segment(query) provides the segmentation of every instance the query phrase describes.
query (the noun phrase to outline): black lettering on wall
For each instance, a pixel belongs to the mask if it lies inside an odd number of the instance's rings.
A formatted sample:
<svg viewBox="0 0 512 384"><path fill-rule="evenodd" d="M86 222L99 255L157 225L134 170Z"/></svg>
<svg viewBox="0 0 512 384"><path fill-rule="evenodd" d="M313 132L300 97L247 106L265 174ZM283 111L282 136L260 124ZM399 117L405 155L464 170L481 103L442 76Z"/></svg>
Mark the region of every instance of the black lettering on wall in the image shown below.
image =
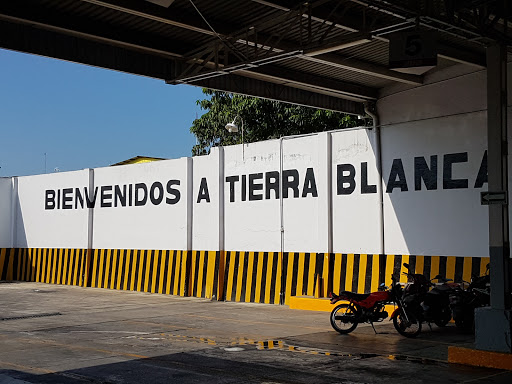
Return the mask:
<svg viewBox="0 0 512 384"><path fill-rule="evenodd" d="M45 210L51 210L55 209L56 204L55 201L55 194L56 196L55 190L46 190L45 193Z"/></svg>
<svg viewBox="0 0 512 384"><path fill-rule="evenodd" d="M399 188L403 191L408 191L408 188L405 174L403 166L401 159L394 159L392 165L387 185L386 192L388 193L392 193L394 188Z"/></svg>
<svg viewBox="0 0 512 384"><path fill-rule="evenodd" d="M128 205L131 206L133 205L133 185L131 184L130 183L128 187L129 191L129 201Z"/></svg>
<svg viewBox="0 0 512 384"><path fill-rule="evenodd" d="M111 190L112 192L112 186L101 186L100 191L100 205L102 208L107 207L112 207L112 203L110 200L112 199L112 195Z"/></svg>
<svg viewBox="0 0 512 384"><path fill-rule="evenodd" d="M155 182L151 185L149 194L150 200L153 205L158 205L162 202L164 195L164 191L163 186L159 181ZM159 192L156 196L155 192L157 191Z"/></svg>
<svg viewBox="0 0 512 384"><path fill-rule="evenodd" d="M453 179L453 164L459 163L463 163L468 161L468 152L461 152L463 153L446 154L444 155L443 166L443 189L455 189L468 188L468 179Z"/></svg>
<svg viewBox="0 0 512 384"><path fill-rule="evenodd" d="M229 176L227 177L226 178L226 182L228 182L230 186L229 190L230 192L230 202L234 202L235 200L235 183L239 181L239 176Z"/></svg>
<svg viewBox="0 0 512 384"><path fill-rule="evenodd" d="M270 192L272 189L275 193L275 198L279 200L279 185L280 175L278 171L270 171L265 173L265 199L270 199Z"/></svg>
<svg viewBox="0 0 512 384"><path fill-rule="evenodd" d="M197 203L200 203L202 199L209 203L210 202L209 189L208 191L207 179L204 177L202 177L200 185L197 199Z"/></svg>
<svg viewBox="0 0 512 384"><path fill-rule="evenodd" d="M91 194L87 187L84 188L85 193L86 203L87 208L94 208L95 206L96 199L97 197L98 187L95 187L94 190L94 194Z"/></svg>
<svg viewBox="0 0 512 384"><path fill-rule="evenodd" d="M437 155L431 155L430 158L430 167L428 166L425 157L415 157L414 160L415 189L417 191L421 190L421 181L423 181L427 190L437 190Z"/></svg>
<svg viewBox="0 0 512 384"><path fill-rule="evenodd" d="M348 164L337 164L337 195L349 195L354 192L356 187L355 176L356 172L355 168L352 164L346 163Z"/></svg>
<svg viewBox="0 0 512 384"><path fill-rule="evenodd" d="M115 185L114 192L114 206L117 207L119 202L122 207L126 207L127 197L126 188L126 184L121 187L123 187L122 192L119 185Z"/></svg>
<svg viewBox="0 0 512 384"><path fill-rule="evenodd" d="M241 178L241 201L246 201L247 199L247 180L246 175L242 175Z"/></svg>
<svg viewBox="0 0 512 384"><path fill-rule="evenodd" d="M283 186L283 198L288 198L288 193L289 189L293 189L293 197L298 199L299 195L299 173L296 169L289 170L283 170L283 181L282 179Z"/></svg>
<svg viewBox="0 0 512 384"><path fill-rule="evenodd" d="M377 186L375 185L369 185L368 182L368 163L366 162L362 162L361 165L361 194L364 194L377 193Z"/></svg>
<svg viewBox="0 0 512 384"><path fill-rule="evenodd" d="M263 191L263 184L257 183L256 184L256 180L262 180L263 178L263 173L257 173L253 174L249 174L249 201L263 200L263 195L258 193L258 194L254 193L257 191Z"/></svg>
<svg viewBox="0 0 512 384"><path fill-rule="evenodd" d="M308 194L310 194L314 197L318 197L318 195L315 177L313 168L307 168L303 187L302 196L303 197L307 197Z"/></svg>
<svg viewBox="0 0 512 384"><path fill-rule="evenodd" d="M65 188L64 190L63 188L63 193L62 198L63 196L62 208L65 209L71 209L73 208L73 204L72 203L73 199L72 195L73 193L73 189L71 188Z"/></svg>
<svg viewBox="0 0 512 384"><path fill-rule="evenodd" d="M142 183L139 183L135 184L135 206L144 206L147 202L148 192L146 184ZM142 194L139 192L142 191Z"/></svg>
<svg viewBox="0 0 512 384"><path fill-rule="evenodd" d="M60 191L61 193L60 189L57 189L57 209L60 209L60 201L61 197L60 196Z"/></svg>
<svg viewBox="0 0 512 384"><path fill-rule="evenodd" d="M172 187L175 185L180 185L180 180L169 180L166 185L166 189L169 194L173 196L172 198L166 198L166 203L172 205L178 203L180 200L181 195L179 190L175 188Z"/></svg>
<svg viewBox="0 0 512 384"><path fill-rule="evenodd" d="M482 188L484 183L488 183L488 168L487 153L487 149L484 153L478 173L475 183L474 187L477 188Z"/></svg>
<svg viewBox="0 0 512 384"><path fill-rule="evenodd" d="M78 208L78 204L79 202L82 209L84 208L84 200L79 188L75 188L75 208L76 210Z"/></svg>

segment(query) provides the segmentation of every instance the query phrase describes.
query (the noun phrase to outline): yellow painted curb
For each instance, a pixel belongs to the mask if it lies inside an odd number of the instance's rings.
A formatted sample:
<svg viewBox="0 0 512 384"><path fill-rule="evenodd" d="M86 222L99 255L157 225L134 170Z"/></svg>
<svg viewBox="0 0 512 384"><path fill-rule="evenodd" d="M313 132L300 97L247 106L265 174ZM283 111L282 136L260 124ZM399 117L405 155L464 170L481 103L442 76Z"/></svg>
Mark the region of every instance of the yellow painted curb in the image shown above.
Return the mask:
<svg viewBox="0 0 512 384"><path fill-rule="evenodd" d="M501 369L512 370L512 354L508 353L504 353L485 351L453 346L449 346L448 351L448 361L451 363L456 363L468 365Z"/></svg>
<svg viewBox="0 0 512 384"><path fill-rule="evenodd" d="M309 310L316 311L330 312L339 304L344 303L342 302L349 303L345 301L341 301L334 305L330 304L330 298L315 298L311 296L290 296L289 307L291 309ZM388 316L391 316L396 307L392 305L386 305L384 309L388 312Z"/></svg>
<svg viewBox="0 0 512 384"><path fill-rule="evenodd" d="M316 298L309 296L290 296L289 307L291 309L309 310L316 311L331 312L335 305L330 304L330 298Z"/></svg>

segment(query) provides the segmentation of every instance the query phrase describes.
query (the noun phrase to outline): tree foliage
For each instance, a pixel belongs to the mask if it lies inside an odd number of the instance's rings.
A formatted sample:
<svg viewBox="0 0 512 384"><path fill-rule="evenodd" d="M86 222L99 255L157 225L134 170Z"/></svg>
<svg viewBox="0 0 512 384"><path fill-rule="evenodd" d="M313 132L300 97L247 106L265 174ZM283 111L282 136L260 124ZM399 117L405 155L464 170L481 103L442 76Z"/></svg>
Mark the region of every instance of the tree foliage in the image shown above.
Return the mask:
<svg viewBox="0 0 512 384"><path fill-rule="evenodd" d="M193 156L208 154L211 147L238 144L242 143L241 125L243 121L244 137L245 143L277 138L285 136L318 132L356 126L357 120L352 116L340 113L300 106L269 100L233 94L203 88L203 93L210 97L196 101L200 107L207 112L194 121L190 130L196 137L197 143L192 150ZM230 133L225 129L225 125L233 120L238 115L236 123L239 127L238 133Z"/></svg>

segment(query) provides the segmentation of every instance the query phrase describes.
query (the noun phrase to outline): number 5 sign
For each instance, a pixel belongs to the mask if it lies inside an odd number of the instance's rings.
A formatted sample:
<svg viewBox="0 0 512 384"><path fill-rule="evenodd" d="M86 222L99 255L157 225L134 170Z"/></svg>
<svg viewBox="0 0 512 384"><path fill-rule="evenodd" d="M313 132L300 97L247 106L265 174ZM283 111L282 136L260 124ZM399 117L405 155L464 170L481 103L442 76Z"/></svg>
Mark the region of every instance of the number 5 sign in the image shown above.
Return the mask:
<svg viewBox="0 0 512 384"><path fill-rule="evenodd" d="M389 59L389 68L398 70L410 68L423 67L427 70L437 65L437 54L436 45L434 37L431 33L419 31L411 31L398 33L390 36Z"/></svg>

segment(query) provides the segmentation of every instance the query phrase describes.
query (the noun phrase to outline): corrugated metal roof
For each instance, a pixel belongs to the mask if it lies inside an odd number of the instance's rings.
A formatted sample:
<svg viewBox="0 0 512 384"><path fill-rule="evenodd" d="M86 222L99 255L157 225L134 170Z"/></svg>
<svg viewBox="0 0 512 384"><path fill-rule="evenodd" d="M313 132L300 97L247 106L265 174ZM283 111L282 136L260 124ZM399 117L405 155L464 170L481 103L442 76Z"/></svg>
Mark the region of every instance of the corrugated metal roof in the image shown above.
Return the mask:
<svg viewBox="0 0 512 384"><path fill-rule="evenodd" d="M418 0L412 10L410 1L402 0L312 0L306 3L289 0L174 0L168 8L143 0L19 0L0 4L0 21L16 24L26 25L92 40L110 43L128 50L133 49L148 55L143 60L162 55L169 60L170 69L159 70L154 73L169 73L163 78L170 82L182 82L198 85L204 84L201 79L224 73L211 73L212 69L237 68L244 70L236 73L246 76L255 65L288 71L292 77L307 74L310 78L331 79L339 84L345 83L352 89L357 86L371 90L380 89L398 81L413 85L421 84L421 76L410 76L395 74L388 69L389 53L388 39L392 31L409 30L436 30L438 41L443 47L438 69L460 62L485 63L485 44L492 36L483 29L479 31L460 18L456 25L449 22L450 15L443 1ZM300 55L307 49L330 47L337 42L347 42L348 38L357 41L365 36L372 38L369 42L339 46L326 55L312 54L313 60ZM473 12L470 2L458 5L454 12ZM311 84L311 91L316 93L317 84ZM455 60L447 60L452 53ZM265 77L258 75L258 79L265 81ZM1 36L0 43L8 37ZM309 88L303 81L301 87ZM285 79L279 83L289 84ZM277 56L285 54L284 59Z"/></svg>

